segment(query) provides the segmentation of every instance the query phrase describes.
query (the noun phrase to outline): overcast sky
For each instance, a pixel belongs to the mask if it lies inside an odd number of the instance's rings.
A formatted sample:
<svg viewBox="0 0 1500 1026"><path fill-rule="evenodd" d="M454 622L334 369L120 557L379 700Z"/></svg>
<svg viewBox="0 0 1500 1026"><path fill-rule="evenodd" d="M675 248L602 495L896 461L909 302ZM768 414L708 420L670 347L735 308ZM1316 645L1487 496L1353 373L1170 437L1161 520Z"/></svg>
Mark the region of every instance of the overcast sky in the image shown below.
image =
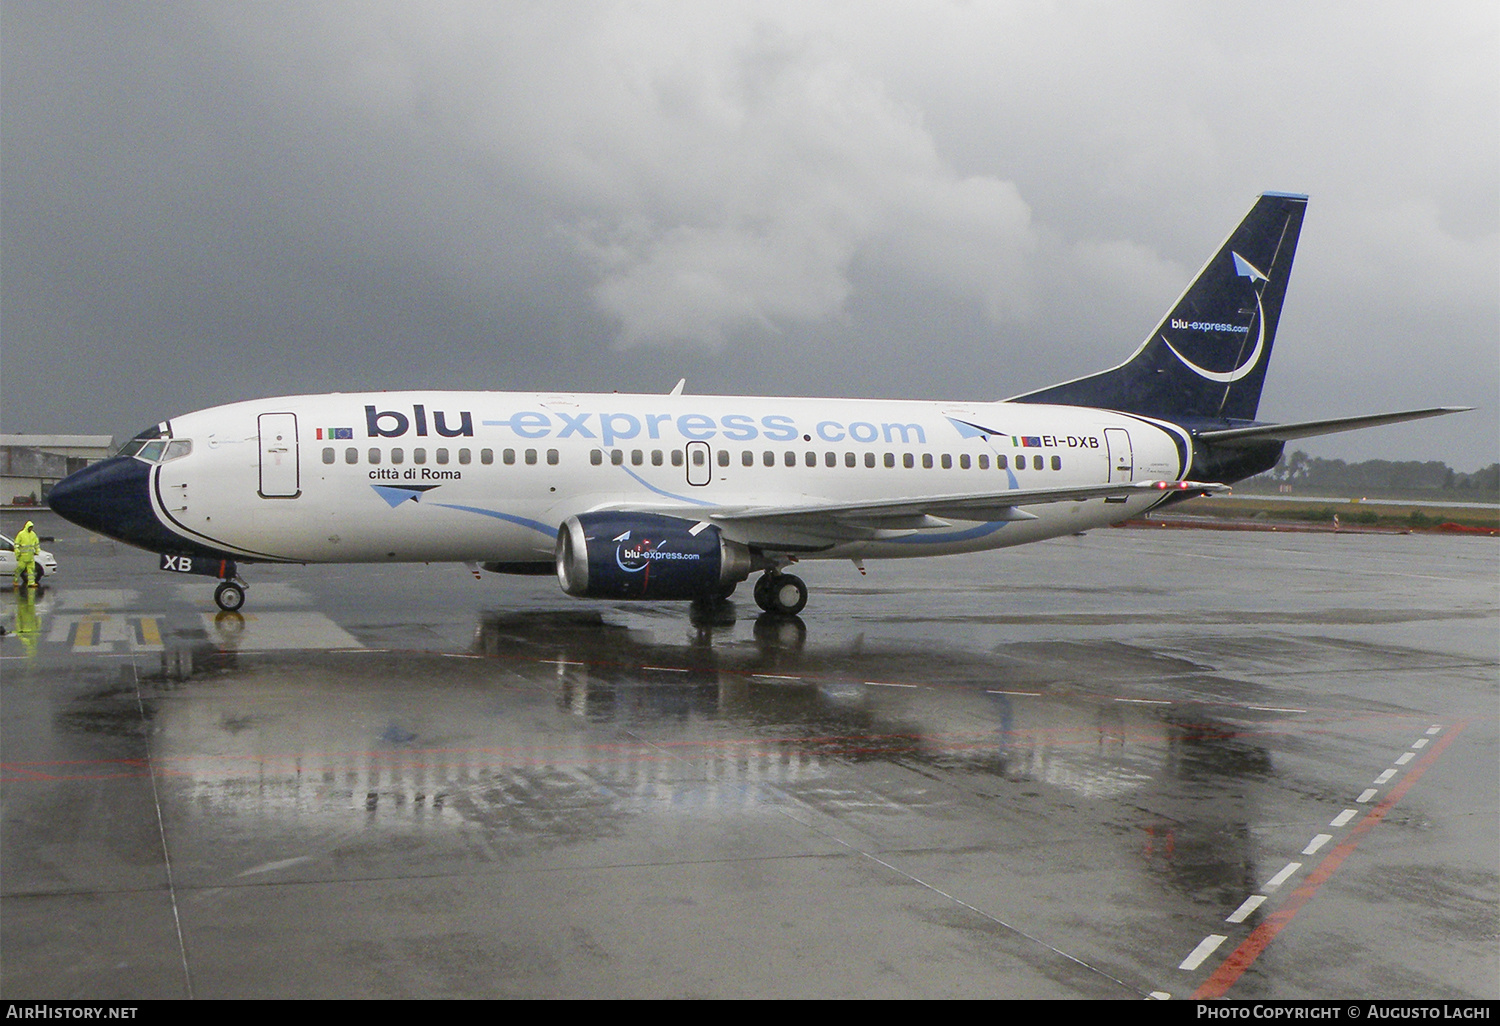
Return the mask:
<svg viewBox="0 0 1500 1026"><path fill-rule="evenodd" d="M1455 403L1478 408L1458 417L1293 443L1320 457L1439 459L1471 471L1500 457L1500 4L1462 3L1049 3L755 2L87 3L2 1L0 63L0 430L128 435L161 418L237 399L291 393L415 387L665 391L685 375L689 392L995 399L1114 365L1133 350L1262 190L1311 195L1260 417L1303 420Z"/></svg>

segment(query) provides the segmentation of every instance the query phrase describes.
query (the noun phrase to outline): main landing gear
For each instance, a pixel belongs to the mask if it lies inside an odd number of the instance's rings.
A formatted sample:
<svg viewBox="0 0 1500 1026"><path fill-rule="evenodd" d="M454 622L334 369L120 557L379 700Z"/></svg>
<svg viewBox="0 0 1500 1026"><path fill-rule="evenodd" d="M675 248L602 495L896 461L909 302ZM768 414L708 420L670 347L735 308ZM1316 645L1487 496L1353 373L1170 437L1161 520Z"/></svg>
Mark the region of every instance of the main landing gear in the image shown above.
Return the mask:
<svg viewBox="0 0 1500 1026"><path fill-rule="evenodd" d="M754 586L754 599L765 612L792 617L804 608L808 599L808 590L804 582L796 576L775 571L770 571L759 577Z"/></svg>

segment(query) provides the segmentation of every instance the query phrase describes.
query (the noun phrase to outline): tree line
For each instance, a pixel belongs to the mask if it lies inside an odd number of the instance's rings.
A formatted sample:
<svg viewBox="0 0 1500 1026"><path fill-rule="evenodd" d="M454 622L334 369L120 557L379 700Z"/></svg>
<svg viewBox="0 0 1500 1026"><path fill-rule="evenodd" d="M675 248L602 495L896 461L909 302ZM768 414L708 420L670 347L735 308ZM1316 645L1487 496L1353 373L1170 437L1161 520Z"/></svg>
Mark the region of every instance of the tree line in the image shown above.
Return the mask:
<svg viewBox="0 0 1500 1026"><path fill-rule="evenodd" d="M1297 450L1283 456L1274 469L1242 483L1252 489L1258 485L1267 490L1281 490L1281 486L1288 485L1296 492L1371 493L1442 493L1456 501L1500 501L1500 462L1471 473L1457 472L1441 461L1393 461L1380 459L1351 463L1342 460L1311 457L1304 451Z"/></svg>

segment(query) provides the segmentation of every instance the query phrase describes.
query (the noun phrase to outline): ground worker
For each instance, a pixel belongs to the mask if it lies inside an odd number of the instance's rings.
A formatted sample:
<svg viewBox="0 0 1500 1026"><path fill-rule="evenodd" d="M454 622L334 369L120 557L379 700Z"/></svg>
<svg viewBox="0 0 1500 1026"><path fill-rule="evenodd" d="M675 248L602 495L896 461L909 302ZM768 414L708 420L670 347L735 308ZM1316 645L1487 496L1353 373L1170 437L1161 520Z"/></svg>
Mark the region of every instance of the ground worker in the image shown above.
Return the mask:
<svg viewBox="0 0 1500 1026"><path fill-rule="evenodd" d="M35 558L41 544L30 520L25 525L14 539L14 552L16 559L16 565L14 573L14 586L18 588L22 586L23 578L27 587L36 587L36 573Z"/></svg>

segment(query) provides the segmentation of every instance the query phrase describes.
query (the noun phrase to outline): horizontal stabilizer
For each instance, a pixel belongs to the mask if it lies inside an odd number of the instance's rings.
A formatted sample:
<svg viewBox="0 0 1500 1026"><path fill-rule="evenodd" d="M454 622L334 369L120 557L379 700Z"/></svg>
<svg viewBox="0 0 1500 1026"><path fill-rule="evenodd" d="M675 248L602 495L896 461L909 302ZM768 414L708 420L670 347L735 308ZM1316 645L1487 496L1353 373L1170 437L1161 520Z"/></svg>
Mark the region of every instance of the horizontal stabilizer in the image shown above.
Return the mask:
<svg viewBox="0 0 1500 1026"><path fill-rule="evenodd" d="M1404 422L1468 411L1470 407L1440 407L1427 409L1365 416L1293 423L1259 425L1247 427L1196 432L1194 437L1198 440L1213 445L1226 446L1249 445L1274 441L1284 442L1297 439Z"/></svg>

